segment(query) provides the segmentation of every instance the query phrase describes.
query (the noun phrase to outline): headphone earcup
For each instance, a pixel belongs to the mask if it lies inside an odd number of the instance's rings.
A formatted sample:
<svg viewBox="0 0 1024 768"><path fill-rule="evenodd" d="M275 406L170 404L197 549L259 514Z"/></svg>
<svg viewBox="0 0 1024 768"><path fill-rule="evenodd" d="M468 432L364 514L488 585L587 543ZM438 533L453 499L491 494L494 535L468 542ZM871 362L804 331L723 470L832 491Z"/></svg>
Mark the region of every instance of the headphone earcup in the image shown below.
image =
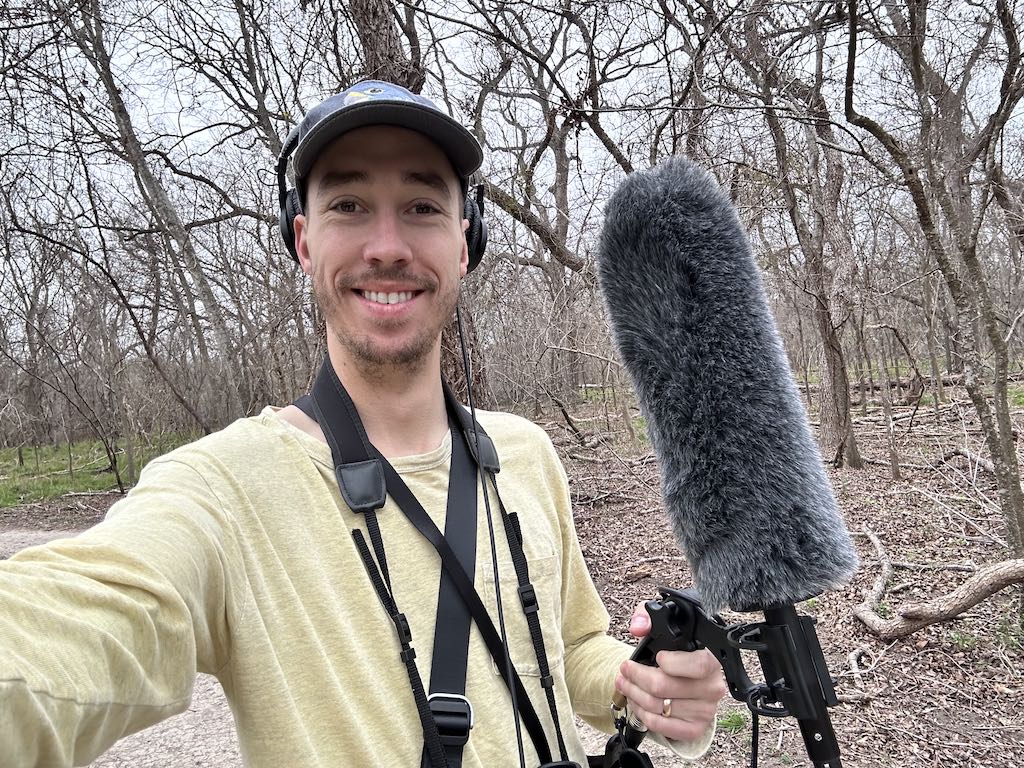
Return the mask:
<svg viewBox="0 0 1024 768"><path fill-rule="evenodd" d="M467 272L471 272L480 262L484 254L487 243L487 227L476 201L467 194L464 207L464 218L468 220L469 225L465 233L468 250L468 267Z"/></svg>
<svg viewBox="0 0 1024 768"><path fill-rule="evenodd" d="M293 188L288 191L279 213L279 225L282 238L287 249L291 256L297 263L298 257L295 244L294 217L303 213L297 190Z"/></svg>

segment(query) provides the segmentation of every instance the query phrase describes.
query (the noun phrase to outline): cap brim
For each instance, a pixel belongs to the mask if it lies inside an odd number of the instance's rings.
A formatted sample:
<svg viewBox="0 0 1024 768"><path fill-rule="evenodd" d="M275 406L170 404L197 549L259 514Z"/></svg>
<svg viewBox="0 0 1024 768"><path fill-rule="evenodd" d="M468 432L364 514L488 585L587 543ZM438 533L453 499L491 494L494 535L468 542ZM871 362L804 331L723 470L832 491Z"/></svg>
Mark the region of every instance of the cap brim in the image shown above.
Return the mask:
<svg viewBox="0 0 1024 768"><path fill-rule="evenodd" d="M467 180L482 164L482 151L474 136L463 126L434 109L408 102L369 100L365 103L352 105L329 115L314 125L307 135L300 141L292 158L297 178L306 178L318 157L329 144L346 132L369 125L392 125L405 128L421 133L433 141L445 152L458 176Z"/></svg>

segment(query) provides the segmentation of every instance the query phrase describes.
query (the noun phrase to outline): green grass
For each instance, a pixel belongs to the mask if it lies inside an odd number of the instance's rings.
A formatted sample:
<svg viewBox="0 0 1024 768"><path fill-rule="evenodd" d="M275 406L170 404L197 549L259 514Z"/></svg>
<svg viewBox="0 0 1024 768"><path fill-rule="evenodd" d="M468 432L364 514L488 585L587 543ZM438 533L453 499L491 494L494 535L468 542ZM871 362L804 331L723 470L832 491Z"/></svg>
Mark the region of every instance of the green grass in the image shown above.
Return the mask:
<svg viewBox="0 0 1024 768"><path fill-rule="evenodd" d="M1007 392L1007 398L1010 404L1017 407L1024 406L1024 387L1009 385Z"/></svg>
<svg viewBox="0 0 1024 768"><path fill-rule="evenodd" d="M743 712L737 711L731 711L722 714L718 719L717 723L719 730L733 734L741 732L746 728L748 720L747 716Z"/></svg>
<svg viewBox="0 0 1024 768"><path fill-rule="evenodd" d="M580 388L579 393L580 399L585 402L600 402L607 398L611 399L614 387L610 386L589 385Z"/></svg>
<svg viewBox="0 0 1024 768"><path fill-rule="evenodd" d="M647 424L646 419L642 416L637 416L633 418L633 426L638 440L642 443L647 443L649 440L647 429Z"/></svg>
<svg viewBox="0 0 1024 768"><path fill-rule="evenodd" d="M968 650L975 647L978 643L978 639L975 635L959 630L955 630L950 633L950 640L959 648L963 650Z"/></svg>
<svg viewBox="0 0 1024 768"><path fill-rule="evenodd" d="M0 508L55 499L71 492L96 492L114 490L117 486L115 476L109 469L109 464L102 444L97 440L75 442L71 447L71 474L69 470L68 445L28 447L22 449L24 465L19 467L16 448L0 448ZM136 448L137 472L148 461L191 439L187 436L161 435L146 443L139 443ZM127 482L125 455L120 452L117 458L123 481Z"/></svg>
<svg viewBox="0 0 1024 768"><path fill-rule="evenodd" d="M996 628L996 636L1003 647L1014 652L1024 650L1024 618L1017 609L1012 608L1009 615L1004 616L999 622Z"/></svg>

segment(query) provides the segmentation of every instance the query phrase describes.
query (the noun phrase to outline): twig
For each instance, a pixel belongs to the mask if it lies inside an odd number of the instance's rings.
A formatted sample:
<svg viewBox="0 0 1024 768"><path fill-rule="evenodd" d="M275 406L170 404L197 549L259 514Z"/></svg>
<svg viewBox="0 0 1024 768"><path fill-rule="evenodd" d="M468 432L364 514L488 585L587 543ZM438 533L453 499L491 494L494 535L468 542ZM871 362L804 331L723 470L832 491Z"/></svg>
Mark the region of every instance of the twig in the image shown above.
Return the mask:
<svg viewBox="0 0 1024 768"><path fill-rule="evenodd" d="M979 569L976 565L970 562L964 564L944 563L931 563L927 564L913 563L906 561L891 561L892 567L910 570L944 570L974 573ZM872 538L873 534L862 532L852 531L850 536L857 537Z"/></svg>
<svg viewBox="0 0 1024 768"><path fill-rule="evenodd" d="M984 469L990 474L995 475L994 466L992 462L968 451L962 447L956 447L945 452L932 466L934 468L940 466L956 456L961 456L968 459L971 463Z"/></svg>
<svg viewBox="0 0 1024 768"><path fill-rule="evenodd" d="M571 458L578 461L593 463L603 463L606 459L596 456L573 451L569 451L567 455Z"/></svg>
<svg viewBox="0 0 1024 768"><path fill-rule="evenodd" d="M891 462L862 456L862 459L865 463L878 466L883 466L887 468L891 467ZM911 469L932 470L936 468L932 466L902 462L901 462L899 465L901 469L906 468Z"/></svg>
<svg viewBox="0 0 1024 768"><path fill-rule="evenodd" d="M567 408L563 402L549 390L545 390L548 396L558 407L561 412L566 423L570 428L580 444L586 446L586 441L585 437L577 426L569 413Z"/></svg>
<svg viewBox="0 0 1024 768"><path fill-rule="evenodd" d="M1024 582L1024 559L1012 559L983 567L974 575L949 594L928 602L910 603L900 606L899 613L905 618L915 620L926 620L930 623L953 618L983 600L1008 586Z"/></svg>
<svg viewBox="0 0 1024 768"><path fill-rule="evenodd" d="M880 603L885 592L885 588L892 576L892 564L880 540L866 524L863 528L863 533L870 541L874 547L879 558L881 566L881 571L870 591L866 593L864 601L861 605L868 605L873 612Z"/></svg>
<svg viewBox="0 0 1024 768"><path fill-rule="evenodd" d="M622 364L619 361L593 353L583 350L551 345L546 345L547 350L561 351L585 356L606 362L618 368L622 368Z"/></svg>
<svg viewBox="0 0 1024 768"><path fill-rule="evenodd" d="M948 564L944 563L930 564L924 564L912 563L904 561L893 561L892 565L896 568L900 568L910 570L944 570L974 573L979 569L975 564Z"/></svg>
<svg viewBox="0 0 1024 768"><path fill-rule="evenodd" d="M636 567L640 565L656 562L678 562L685 561L685 557L679 556L653 556L639 559L623 565L622 567L628 570Z"/></svg>
<svg viewBox="0 0 1024 768"><path fill-rule="evenodd" d="M924 496L945 510L959 517L980 534L1004 548L1008 548L1008 544L1002 539L996 535L984 530L980 525L958 510L946 504L940 499L928 491L914 485L911 489Z"/></svg>
<svg viewBox="0 0 1024 768"><path fill-rule="evenodd" d="M851 671L855 681L856 687L863 690L864 686L861 671L858 663L861 656L870 655L868 647L863 645L848 654L848 660Z"/></svg>

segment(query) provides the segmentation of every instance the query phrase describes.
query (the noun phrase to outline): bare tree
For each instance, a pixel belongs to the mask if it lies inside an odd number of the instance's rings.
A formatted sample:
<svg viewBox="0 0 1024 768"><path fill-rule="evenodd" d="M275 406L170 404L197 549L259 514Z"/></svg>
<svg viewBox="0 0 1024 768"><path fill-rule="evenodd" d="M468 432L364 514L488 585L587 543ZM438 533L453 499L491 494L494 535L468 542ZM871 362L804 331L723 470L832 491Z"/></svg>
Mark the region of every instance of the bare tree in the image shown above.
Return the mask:
<svg viewBox="0 0 1024 768"><path fill-rule="evenodd" d="M803 257L802 288L810 300L813 319L821 345L823 361L819 405L822 447L825 460L836 466L862 467L851 418L847 359L842 345L842 331L851 314L836 285L835 272L848 269L852 261L851 240L840 213L847 165L838 143L824 90L826 86L825 52L831 4L784 8L778 13L767 13L766 3L756 3L741 20L741 44L728 29L722 31L763 106L763 115L773 145L778 182L784 204ZM810 43L803 51L812 63L806 77L785 62L784 49L796 46L803 37ZM794 122L800 133L787 130L784 120ZM778 41L769 49L766 41ZM782 35L784 27L793 31Z"/></svg>
<svg viewBox="0 0 1024 768"><path fill-rule="evenodd" d="M1008 355L1005 325L994 302L978 239L994 191L990 158L1024 92L1017 22L1005 0L997 0L993 9L971 8L978 21L967 28L967 19L940 18L926 6L915 2L889 3L862 19L855 0L848 0L849 36L845 97L846 119L877 141L889 156L910 196L929 251L940 270L956 310L957 333L964 366L966 388L977 413L995 471L1001 507L1015 553L1024 555L1024 500L1007 396ZM911 85L900 123L913 116L915 132L910 136L860 112L855 105L858 37L862 28L883 44L906 74ZM993 75L983 67L995 50L1002 50L993 60L1002 61L1000 87L993 104L976 103L971 86L974 78ZM945 49L926 45L926 36L941 33L964 39L976 32L970 46L953 48L967 52L955 62L941 58ZM985 344L991 354L991 376L986 375ZM991 380L991 399L985 390Z"/></svg>

